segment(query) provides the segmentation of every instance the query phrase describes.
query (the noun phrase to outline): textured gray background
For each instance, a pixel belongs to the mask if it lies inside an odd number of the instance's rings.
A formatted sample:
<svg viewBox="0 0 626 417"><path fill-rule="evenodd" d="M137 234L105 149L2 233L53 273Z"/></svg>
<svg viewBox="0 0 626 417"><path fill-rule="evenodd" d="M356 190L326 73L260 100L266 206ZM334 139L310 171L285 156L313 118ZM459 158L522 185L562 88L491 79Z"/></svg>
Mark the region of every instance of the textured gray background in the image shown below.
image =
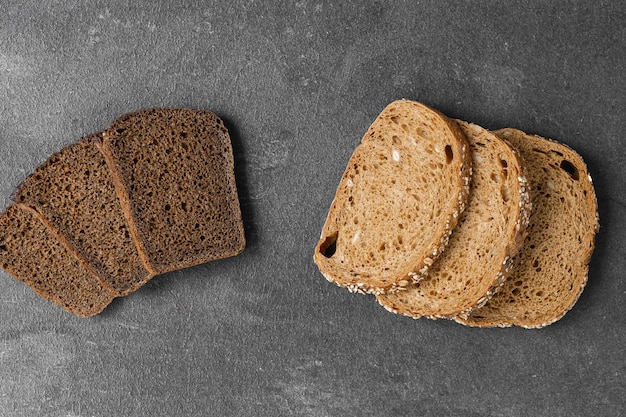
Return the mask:
<svg viewBox="0 0 626 417"><path fill-rule="evenodd" d="M372 1L356 2L302 1L111 1L2 0L0 14L0 206L6 206L16 185L51 153L89 133L101 130L122 113L153 106L183 106L213 110L225 120L232 134L248 247L240 256L157 277L138 292L114 302L102 315L80 320L47 303L4 272L0 272L0 416L348 416L617 416L626 414L625 301L626 153L622 135L625 130L625 7L623 2ZM580 152L588 164L597 188L602 226L591 265L589 284L576 307L559 322L538 332L518 329L469 329L448 321L413 320L388 313L370 297L353 295L326 282L312 263L312 252L340 176L351 153L370 123L388 102L403 97L423 101L452 116L476 122L488 128L515 127L565 142Z"/></svg>

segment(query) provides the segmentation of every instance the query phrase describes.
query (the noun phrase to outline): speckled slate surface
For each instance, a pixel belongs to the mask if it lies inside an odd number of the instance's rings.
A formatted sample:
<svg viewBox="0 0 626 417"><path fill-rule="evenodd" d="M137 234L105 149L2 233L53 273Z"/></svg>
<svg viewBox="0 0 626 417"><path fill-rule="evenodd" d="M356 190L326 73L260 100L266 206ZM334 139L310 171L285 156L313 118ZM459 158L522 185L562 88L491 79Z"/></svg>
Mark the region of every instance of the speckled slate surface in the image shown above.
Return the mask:
<svg viewBox="0 0 626 417"><path fill-rule="evenodd" d="M298 1L98 1L6 0L0 10L0 204L4 209L19 182L54 151L106 126L120 114L151 106L182 106L213 110L224 119L232 135L248 248L240 256L160 276L129 297L116 300L103 314L91 319L77 319L41 299L5 273L0 271L0 416L350 416L617 416L626 414L625 304L626 153L622 137L625 130L625 6L619 2L372 1L356 2ZM312 263L312 253L337 183L352 151L371 122L388 102L403 97L423 101L454 117L470 120L489 128L514 127L562 141L583 154L597 187L602 227L591 266L589 283L576 307L559 322L538 332L519 329L469 329L448 321L413 320L387 313L370 297L353 295L326 282Z"/></svg>

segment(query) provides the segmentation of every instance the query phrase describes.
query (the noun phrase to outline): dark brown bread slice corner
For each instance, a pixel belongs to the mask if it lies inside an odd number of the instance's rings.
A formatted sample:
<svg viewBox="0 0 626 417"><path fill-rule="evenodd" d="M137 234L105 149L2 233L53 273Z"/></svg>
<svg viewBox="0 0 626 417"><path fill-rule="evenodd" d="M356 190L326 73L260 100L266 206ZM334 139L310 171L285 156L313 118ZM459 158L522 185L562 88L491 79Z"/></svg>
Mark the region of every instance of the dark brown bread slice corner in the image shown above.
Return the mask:
<svg viewBox="0 0 626 417"><path fill-rule="evenodd" d="M66 246L54 231L37 212L25 206L15 204L10 206L0 216L0 265L10 274L30 287L40 296L62 307L67 311L81 317L88 317L99 313L112 301L113 297Z"/></svg>
<svg viewBox="0 0 626 417"><path fill-rule="evenodd" d="M558 320L576 303L587 281L588 266L594 246L594 239L599 227L596 198L592 182L586 166L581 157L567 146L536 136L528 135L516 129L503 129L495 133L517 147L526 163L533 207L527 237L519 254L514 258L511 274L501 289L483 307L456 318L458 322L468 325L482 327L505 327L513 325L528 328L541 328Z"/></svg>
<svg viewBox="0 0 626 417"><path fill-rule="evenodd" d="M144 265L131 235L116 194L112 177L103 156L96 146L101 140L101 135L96 133L66 147L51 157L34 171L19 187L16 197L16 201L32 208L38 212L69 242L80 258L84 260L101 280L104 286L115 295L125 295L137 289L150 279L153 275Z"/></svg>
<svg viewBox="0 0 626 417"><path fill-rule="evenodd" d="M144 110L120 116L105 132L102 149L113 174L119 197L134 237L154 271L162 273L240 254L245 246L245 238L234 174L234 160L229 134L221 119L212 112L186 109L164 108Z"/></svg>
<svg viewBox="0 0 626 417"><path fill-rule="evenodd" d="M394 291L420 279L444 249L450 234L466 204L471 173L471 162L467 140L457 124L425 105L407 100L399 100L388 105L372 124L353 154L341 179L314 254L314 260L322 274L331 282L355 292L379 294Z"/></svg>
<svg viewBox="0 0 626 417"><path fill-rule="evenodd" d="M531 209L523 162L516 151L504 141L488 131L476 125L458 121L469 142L472 156L472 173L468 205L451 236L448 246L439 259L434 263L427 276L417 283L408 286L406 290L377 296L378 301L390 311L412 317L449 318L483 305L503 283L510 269L511 259L522 245Z"/></svg>

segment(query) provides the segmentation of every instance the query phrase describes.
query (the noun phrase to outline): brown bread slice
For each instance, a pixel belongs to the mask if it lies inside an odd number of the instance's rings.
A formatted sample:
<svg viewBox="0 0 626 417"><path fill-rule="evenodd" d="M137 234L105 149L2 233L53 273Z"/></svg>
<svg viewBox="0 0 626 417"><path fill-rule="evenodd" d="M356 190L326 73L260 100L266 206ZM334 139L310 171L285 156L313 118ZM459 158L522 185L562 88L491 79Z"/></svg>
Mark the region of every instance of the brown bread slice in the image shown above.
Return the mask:
<svg viewBox="0 0 626 417"><path fill-rule="evenodd" d="M114 298L68 248L54 231L37 212L24 205L10 205L0 216L0 265L10 274L30 287L42 297L62 307L67 311L82 317L88 317L100 313Z"/></svg>
<svg viewBox="0 0 626 417"><path fill-rule="evenodd" d="M408 286L406 290L377 296L377 300L389 311L413 317L449 318L484 304L503 283L511 265L511 259L517 252L522 244L531 209L523 163L517 152L505 142L486 130L476 125L458 121L468 140L472 155L472 173L468 205L451 236L448 246L439 259L434 263L427 276L419 282Z"/></svg>
<svg viewBox="0 0 626 417"><path fill-rule="evenodd" d="M76 252L93 270L105 286L115 295L125 295L137 289L153 276L144 266L131 236L115 191L113 180L104 158L96 145L101 139L101 135L96 133L66 147L52 156L34 171L19 187L15 200L36 210L66 239Z"/></svg>
<svg viewBox="0 0 626 417"><path fill-rule="evenodd" d="M441 253L466 204L471 172L471 163L467 141L457 124L425 105L407 100L399 100L388 105L372 124L353 154L341 179L314 254L314 260L321 272L328 280L352 291L377 294L395 290L421 278Z"/></svg>
<svg viewBox="0 0 626 417"><path fill-rule="evenodd" d="M245 238L235 180L232 148L228 132L222 121L213 112L185 109L164 108L144 110L120 116L103 135L102 150L113 175L118 194L133 236L138 244L147 264L158 274L238 254L245 248Z"/></svg>
<svg viewBox="0 0 626 417"><path fill-rule="evenodd" d="M527 164L533 206L528 233L521 251L514 259L511 274L499 292L492 297L483 307L456 318L458 322L468 325L482 327L504 327L513 325L528 328L539 328L549 325L562 317L577 301L587 281L588 265L594 246L594 239L599 227L596 198L592 182L586 166L581 157L567 146L537 136L529 135L514 129L504 129L494 133L516 146Z"/></svg>

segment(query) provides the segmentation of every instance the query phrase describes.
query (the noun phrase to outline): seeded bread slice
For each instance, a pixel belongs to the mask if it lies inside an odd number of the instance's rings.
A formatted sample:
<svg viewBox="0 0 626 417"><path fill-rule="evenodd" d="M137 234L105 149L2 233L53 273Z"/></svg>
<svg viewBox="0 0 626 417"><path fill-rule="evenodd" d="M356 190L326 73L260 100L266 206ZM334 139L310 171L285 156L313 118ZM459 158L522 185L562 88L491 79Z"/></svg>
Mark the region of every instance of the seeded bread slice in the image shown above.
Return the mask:
<svg viewBox="0 0 626 417"><path fill-rule="evenodd" d="M450 234L466 204L471 173L471 163L467 141L459 126L436 111L422 104L407 100L399 100L388 105L372 124L353 154L341 179L314 254L314 260L321 272L328 280L352 291L377 294L394 291L420 279L444 249Z"/></svg>
<svg viewBox="0 0 626 417"><path fill-rule="evenodd" d="M124 218L120 204L117 198L112 178L104 158L96 146L101 139L101 135L96 133L66 147L52 156L40 166L20 185L16 197L17 201L32 208L41 214L69 243L100 279L104 286L117 296L125 295L137 289L150 279L153 275L143 264Z"/></svg>
<svg viewBox="0 0 626 417"><path fill-rule="evenodd" d="M244 249L245 239L234 174L234 162L229 133L221 120L213 112L184 109L165 108L144 110L120 116L103 134L102 150L113 175L115 184L131 233L145 257L145 261L154 272L163 273L238 254Z"/></svg>
<svg viewBox="0 0 626 417"><path fill-rule="evenodd" d="M62 307L67 311L82 317L88 317L99 313L113 300L113 295L104 288L99 281L68 248L54 231L36 211L24 205L10 205L0 216L0 264L4 270L33 289L40 296Z"/></svg>
<svg viewBox="0 0 626 417"><path fill-rule="evenodd" d="M528 233L521 251L514 259L510 276L501 289L483 307L455 318L459 322L470 326L487 327L505 327L513 325L528 328L541 328L558 320L575 304L587 282L588 266L594 246L594 239L599 227L596 198L592 182L586 166L581 157L569 147L537 136L529 135L514 129L503 129L495 133L518 148L527 165L533 206Z"/></svg>
<svg viewBox="0 0 626 417"><path fill-rule="evenodd" d="M473 161L468 205L451 236L448 246L439 259L434 263L427 276L419 282L408 286L406 290L377 296L379 303L392 312L413 317L449 318L483 305L503 283L510 268L512 256L516 254L522 244L531 209L523 163L517 152L505 142L486 130L476 125L458 121L469 142Z"/></svg>

